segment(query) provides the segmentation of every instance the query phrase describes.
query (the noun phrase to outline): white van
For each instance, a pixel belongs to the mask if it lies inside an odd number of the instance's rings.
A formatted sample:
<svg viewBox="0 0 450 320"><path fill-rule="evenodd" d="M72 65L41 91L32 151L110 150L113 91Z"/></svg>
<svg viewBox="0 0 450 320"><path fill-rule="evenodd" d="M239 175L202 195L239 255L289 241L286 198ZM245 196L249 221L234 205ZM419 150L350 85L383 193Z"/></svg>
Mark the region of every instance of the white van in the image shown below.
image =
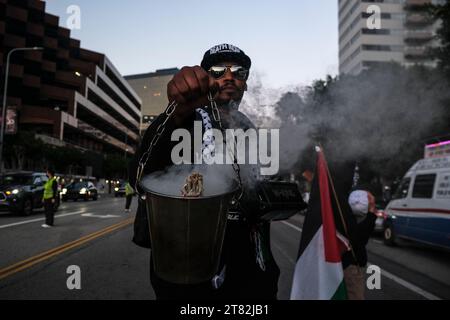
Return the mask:
<svg viewBox="0 0 450 320"><path fill-rule="evenodd" d="M447 249L450 249L450 156L445 157L424 159L417 162L407 173L399 185L393 197L386 209L387 218L385 222L384 233L384 239L386 244L390 245L394 244L396 238L403 238Z"/></svg>

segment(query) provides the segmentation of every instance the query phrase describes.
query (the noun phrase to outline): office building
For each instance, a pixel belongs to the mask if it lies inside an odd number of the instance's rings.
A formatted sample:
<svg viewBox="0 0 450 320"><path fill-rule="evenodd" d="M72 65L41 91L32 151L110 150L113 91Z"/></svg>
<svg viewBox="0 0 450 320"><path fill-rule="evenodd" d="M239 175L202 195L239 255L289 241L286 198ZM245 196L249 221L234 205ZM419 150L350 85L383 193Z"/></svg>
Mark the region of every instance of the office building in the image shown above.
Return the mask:
<svg viewBox="0 0 450 320"><path fill-rule="evenodd" d="M431 49L440 44L436 39L436 31L440 23L429 14L424 6L431 3L437 4L443 1L418 0L339 0L339 68L341 74L358 74L363 70L379 64L393 61L409 67L418 64L430 67L435 67L436 63L431 54ZM371 22L373 21L372 11L368 10L369 6L377 6L380 10L380 28L376 28Z"/></svg>
<svg viewBox="0 0 450 320"><path fill-rule="evenodd" d="M168 69L162 69L155 72L142 74L130 75L124 77L142 100L142 121L141 128L142 132L146 129L153 120L166 109L168 103L167 92L167 84L179 70L178 68L172 68Z"/></svg>
<svg viewBox="0 0 450 320"><path fill-rule="evenodd" d="M0 53L0 66L3 78L5 74L6 56L13 48L34 47L44 47L41 51L14 52L11 57L7 98L8 107L17 110L18 120L18 131L23 130L35 132L36 136L50 144L61 146L71 146L100 153L133 154L138 146L141 115L141 99L104 54L81 48L79 40L72 39L70 30L59 25L59 18L45 12L45 2L37 0L0 0L0 39L3 47Z"/></svg>

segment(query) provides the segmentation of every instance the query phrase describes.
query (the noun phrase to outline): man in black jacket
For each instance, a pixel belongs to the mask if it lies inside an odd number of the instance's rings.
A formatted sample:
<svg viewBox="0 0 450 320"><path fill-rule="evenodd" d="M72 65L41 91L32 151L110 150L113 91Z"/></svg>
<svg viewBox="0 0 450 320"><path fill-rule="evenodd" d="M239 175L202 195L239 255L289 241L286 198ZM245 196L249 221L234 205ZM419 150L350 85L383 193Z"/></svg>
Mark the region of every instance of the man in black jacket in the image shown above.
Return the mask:
<svg viewBox="0 0 450 320"><path fill-rule="evenodd" d="M167 282L158 277L154 271L152 261L150 274L152 284L158 300L177 299L199 299L203 300L214 299L258 299L269 300L277 298L278 279L280 271L272 255L270 245L270 223L259 220L258 202L254 188L255 176L255 167L251 167L242 169L244 194L238 205L229 211L219 270L218 274L211 280L197 285L178 285ZM200 121L204 130L210 126L220 128L209 108L205 108L210 104L207 94L212 93L219 109L224 129L241 129L246 130L254 127L250 120L237 110L247 88L247 81L252 61L241 49L228 44L222 44L212 48L205 53L201 66L185 67L168 83L168 102L176 102L178 105L173 115L166 124L164 132L155 146L144 170L145 175L172 166L171 151L175 144L171 139L172 132L182 127L192 133L195 121ZM148 226L146 204L140 199L135 224L135 232L133 240L139 246L151 248ZM136 173L139 161L144 153L148 150L159 125L164 121L165 115L160 115L148 129L130 167L130 183L134 186L136 182Z"/></svg>

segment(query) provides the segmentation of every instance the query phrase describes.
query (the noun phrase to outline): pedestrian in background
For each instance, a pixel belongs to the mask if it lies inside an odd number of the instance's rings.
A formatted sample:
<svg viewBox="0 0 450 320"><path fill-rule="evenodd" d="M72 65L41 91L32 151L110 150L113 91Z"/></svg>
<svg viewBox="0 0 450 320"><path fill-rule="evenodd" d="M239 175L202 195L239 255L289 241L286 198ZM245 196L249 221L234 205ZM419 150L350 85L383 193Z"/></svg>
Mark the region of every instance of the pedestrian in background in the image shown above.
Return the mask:
<svg viewBox="0 0 450 320"><path fill-rule="evenodd" d="M344 279L347 291L348 300L364 300L366 284L365 277L368 260L366 247L374 229L377 211L374 194L377 194L377 190L372 183L376 174L370 168L370 161L361 159L352 159L341 154L339 147L328 143L324 149L328 158L329 174L333 186L331 192L333 211L335 215L335 222L337 230L349 241L350 250L342 254L342 265L344 273ZM302 170L305 180L311 182L314 177L314 154L306 151L302 158ZM312 146L305 150L312 150Z"/></svg>
<svg viewBox="0 0 450 320"><path fill-rule="evenodd" d="M353 183L348 203L350 207L347 217L347 222L350 242L352 247L352 251L348 251L342 255L342 262L344 270L344 278L346 285L348 297L349 300L365 300L365 295L366 283L365 278L368 259L366 247L373 232L377 217L376 200L374 194L380 188L372 183L374 173L368 167L368 162L362 168L357 163L353 172Z"/></svg>
<svg viewBox="0 0 450 320"><path fill-rule="evenodd" d="M131 212L130 207L131 207L132 199L135 193L134 189L131 186L129 182L127 182L125 186L126 204L125 212L128 213L130 213Z"/></svg>
<svg viewBox="0 0 450 320"><path fill-rule="evenodd" d="M54 226L54 209L56 201L56 198L58 194L58 187L55 175L55 173L52 169L48 169L46 173L48 177L48 181L45 183L44 188L43 198L45 214L46 219L46 223L41 226L44 228L50 228Z"/></svg>

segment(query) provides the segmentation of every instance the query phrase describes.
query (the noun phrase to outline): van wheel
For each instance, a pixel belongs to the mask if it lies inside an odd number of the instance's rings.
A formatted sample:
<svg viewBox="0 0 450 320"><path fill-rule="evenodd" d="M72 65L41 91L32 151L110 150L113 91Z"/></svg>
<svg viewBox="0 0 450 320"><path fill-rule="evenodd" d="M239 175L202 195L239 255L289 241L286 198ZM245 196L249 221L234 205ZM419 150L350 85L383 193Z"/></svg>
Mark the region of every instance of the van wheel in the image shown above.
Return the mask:
<svg viewBox="0 0 450 320"><path fill-rule="evenodd" d="M390 223L385 226L383 235L384 241L385 244L389 246L394 246L396 245L395 238L395 234L392 225Z"/></svg>

